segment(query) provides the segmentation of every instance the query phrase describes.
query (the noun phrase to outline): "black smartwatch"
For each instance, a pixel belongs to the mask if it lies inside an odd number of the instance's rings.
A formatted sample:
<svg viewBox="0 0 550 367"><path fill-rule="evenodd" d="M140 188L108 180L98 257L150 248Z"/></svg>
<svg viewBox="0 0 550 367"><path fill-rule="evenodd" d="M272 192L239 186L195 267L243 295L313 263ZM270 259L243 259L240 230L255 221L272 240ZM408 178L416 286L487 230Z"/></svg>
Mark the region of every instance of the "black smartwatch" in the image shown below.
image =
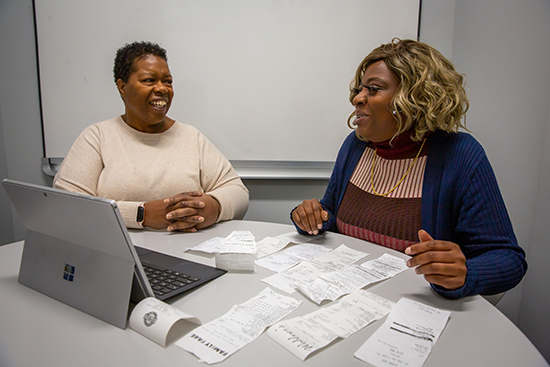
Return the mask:
<svg viewBox="0 0 550 367"><path fill-rule="evenodd" d="M144 215L145 208L144 210L144 203L143 203L138 206L137 213L136 221L139 227L142 228L143 228Z"/></svg>

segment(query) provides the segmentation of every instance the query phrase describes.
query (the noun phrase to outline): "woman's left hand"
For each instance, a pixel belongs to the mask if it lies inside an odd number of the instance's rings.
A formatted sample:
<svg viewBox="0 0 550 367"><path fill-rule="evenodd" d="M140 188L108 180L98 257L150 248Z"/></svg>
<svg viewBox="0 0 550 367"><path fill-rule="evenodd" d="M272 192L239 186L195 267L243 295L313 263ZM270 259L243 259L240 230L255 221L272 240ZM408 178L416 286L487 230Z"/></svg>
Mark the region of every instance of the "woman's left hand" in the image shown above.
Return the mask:
<svg viewBox="0 0 550 367"><path fill-rule="evenodd" d="M416 274L423 274L425 279L429 282L445 288L449 290L454 290L461 287L465 284L467 272L466 259L458 244L452 242L435 240L425 231L421 230L419 233L419 243L412 245L405 249L405 253L413 257L407 261L407 267L415 267Z"/></svg>
<svg viewBox="0 0 550 367"><path fill-rule="evenodd" d="M164 200L164 203L171 209L166 215L166 219L172 222L167 229L169 231L178 231L195 232L196 230L208 227L215 223L221 210L218 201L211 196L201 192L188 192L175 195Z"/></svg>

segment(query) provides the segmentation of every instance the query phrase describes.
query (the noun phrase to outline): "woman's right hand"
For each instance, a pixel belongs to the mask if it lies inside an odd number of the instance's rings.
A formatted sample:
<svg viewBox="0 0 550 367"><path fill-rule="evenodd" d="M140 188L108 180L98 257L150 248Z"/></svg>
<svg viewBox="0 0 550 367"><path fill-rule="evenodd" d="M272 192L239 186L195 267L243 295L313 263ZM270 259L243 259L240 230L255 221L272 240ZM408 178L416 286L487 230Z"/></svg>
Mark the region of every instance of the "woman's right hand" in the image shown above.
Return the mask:
<svg viewBox="0 0 550 367"><path fill-rule="evenodd" d="M199 214L199 210L205 207L204 202L198 199L203 193L197 192L180 193L177 200L171 200L167 202L167 199L161 199L148 202L144 204L144 218L143 225L155 229L166 229L177 221L178 231L191 232L196 232L196 226L204 221L204 218ZM167 214L173 211L179 207L181 218L173 218L167 219Z"/></svg>
<svg viewBox="0 0 550 367"><path fill-rule="evenodd" d="M292 213L292 218L298 227L312 235L316 235L322 227L324 222L326 222L329 218L329 213L323 209L320 203L317 199L313 199L309 200L306 200L296 207Z"/></svg>

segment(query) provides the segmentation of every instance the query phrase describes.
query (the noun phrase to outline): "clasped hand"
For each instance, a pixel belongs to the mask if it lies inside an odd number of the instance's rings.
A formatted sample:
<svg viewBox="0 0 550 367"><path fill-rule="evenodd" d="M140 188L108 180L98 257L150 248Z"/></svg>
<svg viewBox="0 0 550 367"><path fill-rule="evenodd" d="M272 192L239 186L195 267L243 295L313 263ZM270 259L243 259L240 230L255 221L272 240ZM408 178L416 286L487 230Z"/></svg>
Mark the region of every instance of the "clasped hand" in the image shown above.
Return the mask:
<svg viewBox="0 0 550 367"><path fill-rule="evenodd" d="M144 226L159 229L165 228L169 231L195 232L199 229L208 227L215 223L220 213L220 207L218 202L210 195L198 191L192 192L181 193L168 198L151 201L144 204L145 211Z"/></svg>
<svg viewBox="0 0 550 367"><path fill-rule="evenodd" d="M423 274L425 279L430 283L440 286L449 290L454 290L460 288L465 284L467 272L466 259L459 245L454 242L434 240L425 230L419 230L419 237L420 242L410 246L405 249L405 253L412 257L407 262L407 267L415 267L416 274Z"/></svg>

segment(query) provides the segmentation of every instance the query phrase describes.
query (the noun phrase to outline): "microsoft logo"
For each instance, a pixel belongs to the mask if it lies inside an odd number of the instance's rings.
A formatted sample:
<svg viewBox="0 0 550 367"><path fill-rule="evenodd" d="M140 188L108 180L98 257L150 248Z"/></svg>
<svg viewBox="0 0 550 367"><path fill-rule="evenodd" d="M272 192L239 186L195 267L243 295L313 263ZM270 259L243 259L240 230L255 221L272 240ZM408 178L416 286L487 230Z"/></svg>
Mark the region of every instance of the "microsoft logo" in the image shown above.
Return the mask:
<svg viewBox="0 0 550 367"><path fill-rule="evenodd" d="M68 264L65 264L64 268L63 279L68 281L71 282L74 280L75 268L75 267Z"/></svg>

